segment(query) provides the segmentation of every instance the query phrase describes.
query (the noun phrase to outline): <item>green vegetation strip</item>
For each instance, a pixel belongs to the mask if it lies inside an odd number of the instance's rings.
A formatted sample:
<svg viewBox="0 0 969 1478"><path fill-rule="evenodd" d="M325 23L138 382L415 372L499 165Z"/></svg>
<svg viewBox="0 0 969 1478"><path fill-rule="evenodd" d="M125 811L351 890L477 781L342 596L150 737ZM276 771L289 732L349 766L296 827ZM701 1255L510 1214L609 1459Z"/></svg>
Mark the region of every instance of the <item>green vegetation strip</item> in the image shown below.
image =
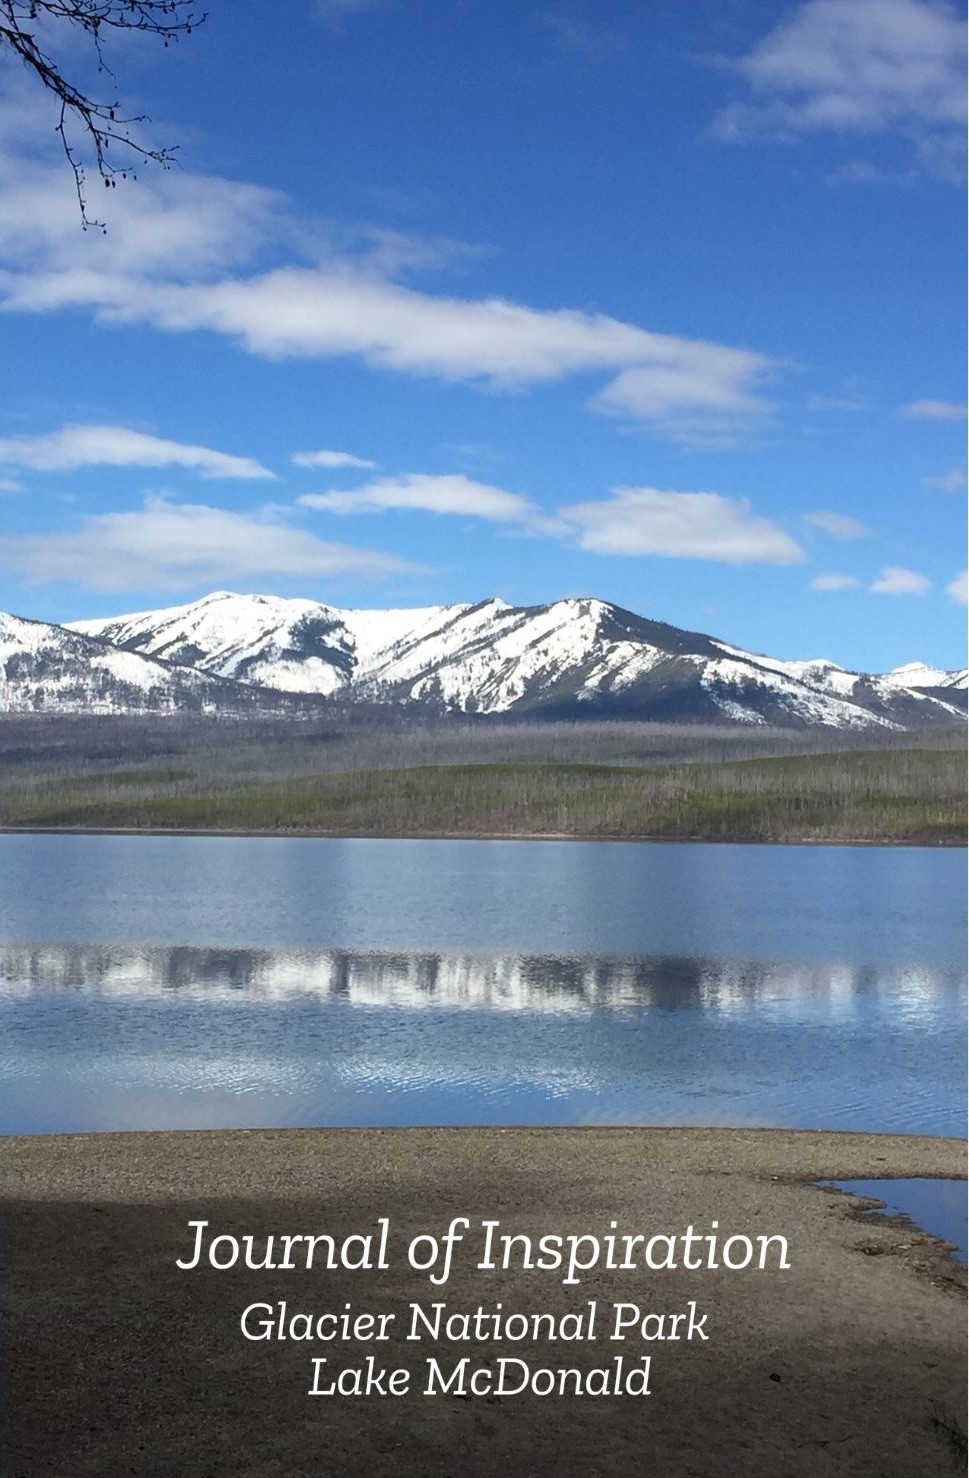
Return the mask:
<svg viewBox="0 0 969 1478"><path fill-rule="evenodd" d="M2 821L8 826L336 833L352 835L524 835L758 841L829 840L964 844L966 835L965 756L957 751L909 749L848 752L718 763L640 767L573 763L458 764L317 774L277 780L218 783L195 773L132 771L33 782L6 790Z"/></svg>

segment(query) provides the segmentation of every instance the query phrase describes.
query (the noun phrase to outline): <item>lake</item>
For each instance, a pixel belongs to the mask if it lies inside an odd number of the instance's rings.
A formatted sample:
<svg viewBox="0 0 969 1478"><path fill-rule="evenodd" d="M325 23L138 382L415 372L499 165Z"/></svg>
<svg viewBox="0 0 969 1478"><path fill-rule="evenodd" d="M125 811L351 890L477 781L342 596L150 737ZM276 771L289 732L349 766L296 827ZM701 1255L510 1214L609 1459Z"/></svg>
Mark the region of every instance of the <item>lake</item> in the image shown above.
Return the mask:
<svg viewBox="0 0 969 1478"><path fill-rule="evenodd" d="M4 902L0 963L4 1032L3 1129L9 1133L152 1128L309 1125L650 1123L773 1126L959 1134L965 1132L965 852L945 849L310 839L14 835L3 838Z"/></svg>

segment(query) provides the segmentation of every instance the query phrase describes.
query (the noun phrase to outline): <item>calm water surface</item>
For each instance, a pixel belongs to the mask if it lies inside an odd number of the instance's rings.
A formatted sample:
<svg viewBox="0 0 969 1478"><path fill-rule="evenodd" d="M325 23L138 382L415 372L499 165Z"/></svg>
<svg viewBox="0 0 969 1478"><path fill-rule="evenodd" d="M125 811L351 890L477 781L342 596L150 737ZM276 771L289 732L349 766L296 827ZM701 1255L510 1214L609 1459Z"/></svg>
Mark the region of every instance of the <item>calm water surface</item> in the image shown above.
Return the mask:
<svg viewBox="0 0 969 1478"><path fill-rule="evenodd" d="M5 1039L2 1108L6 1132L129 1128L442 1123L693 1123L962 1133L965 1119L965 854L954 850L279 839L14 836L4 838L4 910L0 954Z"/></svg>

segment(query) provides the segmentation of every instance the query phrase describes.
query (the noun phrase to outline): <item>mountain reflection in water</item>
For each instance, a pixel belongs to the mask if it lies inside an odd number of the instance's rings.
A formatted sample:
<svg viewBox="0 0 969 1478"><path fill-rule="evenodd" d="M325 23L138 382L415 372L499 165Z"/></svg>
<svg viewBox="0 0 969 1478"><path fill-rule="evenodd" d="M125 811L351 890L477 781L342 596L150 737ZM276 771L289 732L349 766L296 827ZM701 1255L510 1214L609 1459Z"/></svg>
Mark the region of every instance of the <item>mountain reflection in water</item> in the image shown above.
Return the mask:
<svg viewBox="0 0 969 1478"><path fill-rule="evenodd" d="M11 1132L137 1128L369 1124L606 1122L748 1124L959 1134L963 1130L965 974L955 967L798 962L665 956L223 948L15 943L0 946L0 982L5 1022L4 1130Z"/></svg>
<svg viewBox="0 0 969 1478"><path fill-rule="evenodd" d="M341 1001L358 1006L585 1013L656 1007L666 1010L707 1008L720 1011L770 1004L823 1002L829 1010L849 1009L856 999L890 995L894 1008L918 1009L918 1003L960 988L961 972L933 967L888 968L855 964L803 965L788 962L736 961L669 956L637 957L324 950L217 949L46 944L41 946L0 945L0 988L9 997L45 991L84 991L90 995L153 999L174 993L214 1004L240 1000L271 1004L302 1000Z"/></svg>

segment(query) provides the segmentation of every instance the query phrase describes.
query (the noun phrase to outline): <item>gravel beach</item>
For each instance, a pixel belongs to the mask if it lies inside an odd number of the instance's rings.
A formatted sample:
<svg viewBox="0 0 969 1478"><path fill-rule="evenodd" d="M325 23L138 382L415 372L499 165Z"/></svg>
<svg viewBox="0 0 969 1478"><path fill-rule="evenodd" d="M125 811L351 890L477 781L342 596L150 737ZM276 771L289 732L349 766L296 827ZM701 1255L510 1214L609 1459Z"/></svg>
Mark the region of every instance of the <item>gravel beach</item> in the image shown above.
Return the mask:
<svg viewBox="0 0 969 1478"><path fill-rule="evenodd" d="M958 1141L896 1136L754 1130L591 1128L572 1129L291 1130L12 1137L4 1140L4 1472L11 1478L121 1474L300 1478L304 1475L685 1475L948 1475L964 1471L965 1274L934 1240L904 1224L859 1215L858 1201L811 1184L815 1179L965 1175L965 1147ZM443 1303L451 1337L410 1339L415 1313ZM489 1335L509 1314L547 1315L540 1339ZM461 1218L446 1279L442 1260L424 1272L410 1263L445 1247L454 1218ZM331 1236L306 1268L306 1242L292 1243L283 1267L282 1237ZM584 1394L537 1394L564 1367ZM329 1382L362 1380L369 1369L370 1394L322 1394ZM486 1222L494 1239L519 1238L481 1269ZM554 1247L580 1249L572 1283ZM361 1321L341 1340L334 1314ZM245 1267L243 1237L253 1238L250 1258L276 1267ZM685 1229L711 1239L682 1252ZM379 1372L401 1371L394 1395Z"/></svg>

